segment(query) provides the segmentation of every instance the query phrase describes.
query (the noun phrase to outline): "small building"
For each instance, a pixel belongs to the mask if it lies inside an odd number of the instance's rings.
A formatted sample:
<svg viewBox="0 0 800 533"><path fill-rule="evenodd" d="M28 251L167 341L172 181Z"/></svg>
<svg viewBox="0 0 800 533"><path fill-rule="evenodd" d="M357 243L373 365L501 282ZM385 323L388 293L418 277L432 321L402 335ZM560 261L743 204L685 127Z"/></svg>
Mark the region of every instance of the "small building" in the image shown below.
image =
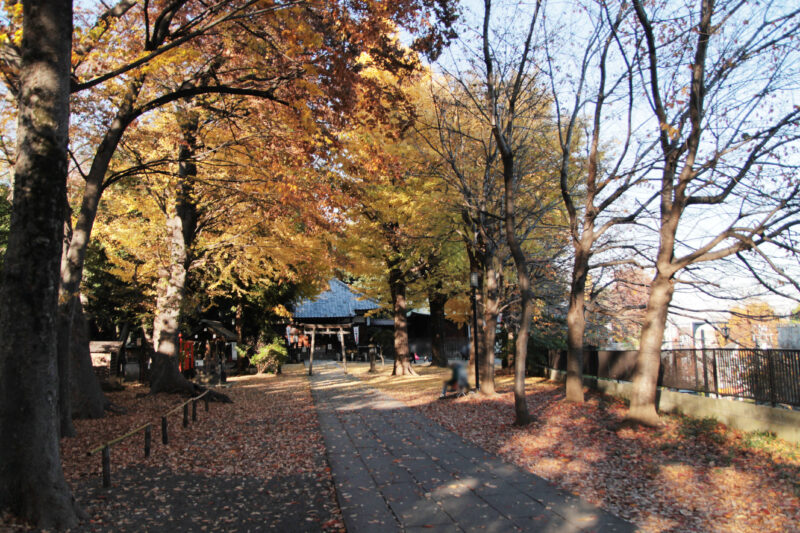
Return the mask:
<svg viewBox="0 0 800 533"><path fill-rule="evenodd" d="M363 358L373 337L366 335L368 328L382 327L386 321L365 316L370 311L379 309L379 304L375 300L365 297L340 280L334 278L328 282L329 288L315 297L302 300L296 304L291 323L286 327L286 335L290 350L290 357L295 360L308 359L313 346L315 359L335 358L341 359L341 353L346 353L350 359Z"/></svg>
<svg viewBox="0 0 800 533"><path fill-rule="evenodd" d="M291 358L296 361L308 359L313 344L315 359L340 359L343 352L351 359L367 360L370 348L374 348L378 354L393 357L394 319L369 316L369 312L380 308L379 303L359 293L338 279L331 279L327 290L315 297L301 301L296 305L291 324L287 328L286 333ZM430 314L424 310L413 310L408 313L409 350L412 354L416 353L422 358L431 356L431 327ZM445 356L451 358L459 358L470 349L464 327L445 319L443 336Z"/></svg>
<svg viewBox="0 0 800 533"><path fill-rule="evenodd" d="M189 371L205 365L206 360L227 363L238 360L236 348L238 338L236 334L228 329L219 321L204 319L200 319L200 325L185 338L181 334L180 341L180 358L179 367L181 371Z"/></svg>

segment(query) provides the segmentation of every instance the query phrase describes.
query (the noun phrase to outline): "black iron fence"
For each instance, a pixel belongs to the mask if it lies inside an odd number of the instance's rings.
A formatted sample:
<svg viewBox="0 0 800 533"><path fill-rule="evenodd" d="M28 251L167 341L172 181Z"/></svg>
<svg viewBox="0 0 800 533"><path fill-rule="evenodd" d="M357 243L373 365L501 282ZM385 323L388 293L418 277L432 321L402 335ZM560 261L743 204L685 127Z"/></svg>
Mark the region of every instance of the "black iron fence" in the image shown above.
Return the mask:
<svg viewBox="0 0 800 533"><path fill-rule="evenodd" d="M753 400L774 405L783 404L800 407L800 350L717 349L662 350L658 385L675 389ZM638 351L606 351L586 350L584 357L584 374L595 377L631 381L636 367ZM566 370L566 351L549 351L549 367L560 370Z"/></svg>
<svg viewBox="0 0 800 533"><path fill-rule="evenodd" d="M779 403L800 406L800 351L792 350L721 349L707 349L703 350L669 350L661 352L661 384L666 387L674 388L754 400L760 402L768 402L774 405Z"/></svg>

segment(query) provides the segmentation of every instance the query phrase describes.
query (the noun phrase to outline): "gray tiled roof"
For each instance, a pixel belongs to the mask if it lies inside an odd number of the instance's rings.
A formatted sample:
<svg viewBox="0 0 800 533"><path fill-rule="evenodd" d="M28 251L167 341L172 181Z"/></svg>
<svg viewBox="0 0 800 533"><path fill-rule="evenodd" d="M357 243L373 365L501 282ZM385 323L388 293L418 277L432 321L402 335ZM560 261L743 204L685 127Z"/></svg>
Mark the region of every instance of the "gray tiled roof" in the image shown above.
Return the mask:
<svg viewBox="0 0 800 533"><path fill-rule="evenodd" d="M224 326L221 322L217 321L203 319L199 322L204 325L212 329L212 331L218 334L227 341L236 341L238 337L236 333L234 333L226 328Z"/></svg>
<svg viewBox="0 0 800 533"><path fill-rule="evenodd" d="M365 299L340 280L334 278L329 281L329 290L323 292L314 298L304 300L297 304L294 314L295 318L345 318L357 316L359 311L366 311L378 308L378 303L371 299Z"/></svg>

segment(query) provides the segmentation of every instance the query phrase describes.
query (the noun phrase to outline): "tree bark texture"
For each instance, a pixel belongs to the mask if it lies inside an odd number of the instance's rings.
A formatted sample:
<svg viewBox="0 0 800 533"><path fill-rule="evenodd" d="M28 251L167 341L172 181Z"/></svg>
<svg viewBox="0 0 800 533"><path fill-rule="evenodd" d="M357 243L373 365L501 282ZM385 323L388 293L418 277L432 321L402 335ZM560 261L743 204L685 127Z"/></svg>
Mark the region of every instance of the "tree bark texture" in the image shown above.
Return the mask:
<svg viewBox="0 0 800 533"><path fill-rule="evenodd" d="M659 422L656 406L657 383L660 367L662 342L669 306L674 290L674 280L658 272L651 285L651 291L645 315L641 336L639 356L633 378L630 410L625 420L629 423L656 426Z"/></svg>
<svg viewBox="0 0 800 533"><path fill-rule="evenodd" d="M59 448L57 322L58 286L66 197L71 38L72 34L72 3L68 0L26 0L23 5L22 65L18 105L17 154L10 233L0 285L0 402L0 511L8 511L41 528L64 529L78 525L80 513L62 474Z"/></svg>
<svg viewBox="0 0 800 533"><path fill-rule="evenodd" d="M81 205L69 245L69 249L62 265L61 283L62 305L67 301L64 295L77 295L82 277L86 254L103 189L103 184L110 162L122 137L125 130L134 118L134 106L143 82L142 77L131 81L123 98L123 103L111 123L95 153L94 159L87 175Z"/></svg>
<svg viewBox="0 0 800 533"><path fill-rule="evenodd" d="M152 363L150 383L150 394L162 393L174 393L189 396L197 395L208 390L204 387L194 383L186 379L178 370L178 359L174 357L170 357L162 353L154 352L151 353ZM209 400L225 403L233 403L227 395L211 390L208 394Z"/></svg>
<svg viewBox="0 0 800 533"><path fill-rule="evenodd" d="M166 216L166 224L170 263L162 267L159 272L154 330L155 351L177 359L179 350L178 337L180 322L180 313L185 290L186 272L185 266L186 256L186 248L182 232L182 226L180 218L172 206Z"/></svg>
<svg viewBox="0 0 800 533"><path fill-rule="evenodd" d="M444 347L445 317L445 306L447 299L446 295L434 289L429 296L429 302L431 321L431 350L432 354L431 365L441 367L447 367L448 362Z"/></svg>
<svg viewBox="0 0 800 533"><path fill-rule="evenodd" d="M390 289L393 306L394 330L394 339L395 361L392 375L418 375L411 366L408 337L406 286L402 273L396 268L391 268L389 276Z"/></svg>
<svg viewBox="0 0 800 533"><path fill-rule="evenodd" d="M505 201L505 223L506 239L512 254L518 277L518 283L521 296L521 304L522 314L515 347L515 377L514 382L515 416L514 425L523 426L531 423L531 417L528 410L525 393L525 387L527 348L530 328L533 312L533 304L530 278L524 254L515 233L516 224L515 209L514 170L513 154L507 153L503 155L503 166ZM495 127L495 137L499 135Z"/></svg>
<svg viewBox="0 0 800 533"><path fill-rule="evenodd" d="M79 301L77 310L72 322L72 332L70 344L71 348L70 379L71 409L73 418L84 419L91 419L102 418L109 403L102 391L99 381L94 373L89 346L88 324L82 307Z"/></svg>
<svg viewBox="0 0 800 533"><path fill-rule="evenodd" d="M161 352L154 352L152 355L152 361L150 381L150 394L165 393L178 393L186 396L190 396L202 390L199 386L186 379L178 369L178 358L169 356Z"/></svg>
<svg viewBox="0 0 800 533"><path fill-rule="evenodd" d="M180 144L179 153L178 181L174 197L167 205L166 224L169 252L169 264L162 266L158 283L158 293L154 323L154 345L157 355L154 361L154 372L158 360L158 378L151 380L151 393L163 392L176 387L187 391L187 384L192 385L178 371L179 351L179 333L182 307L184 299L187 270L190 261L188 252L194 240L196 227L196 210L191 197L192 181L196 175L196 166L192 161L196 144L197 119L190 113L180 113L177 118L180 124L184 142ZM214 364L206 367L214 369Z"/></svg>
<svg viewBox="0 0 800 533"><path fill-rule="evenodd" d="M526 362L530 325L533 313L533 303L532 299L528 298L522 303L523 309L521 320L524 322L520 325L515 345L514 380L515 416L514 425L519 426L523 426L529 424L532 420L527 407L525 392Z"/></svg>
<svg viewBox="0 0 800 533"><path fill-rule="evenodd" d="M474 322L472 315L472 307L470 303L470 313L467 319L468 341L468 357L467 366L469 379L474 386L476 375L475 371L476 353L476 345L474 335L476 334ZM470 272L482 272L482 263L479 259L477 250L481 247L478 238L479 232L474 232L473 241L467 241L467 253L469 261ZM471 291L468 296L471 303Z"/></svg>
<svg viewBox="0 0 800 533"><path fill-rule="evenodd" d="M566 400L580 403L584 401L583 382L585 315L585 289L588 271L589 254L580 247L576 247L567 317L567 343L568 347L567 358Z"/></svg>
<svg viewBox="0 0 800 533"><path fill-rule="evenodd" d="M60 436L65 437L74 437L76 433L72 420L73 416L72 397L71 385L74 372L72 365L73 355L71 334L72 316L66 317L66 311L74 312L75 306L79 306L80 302L65 301L64 306L59 298L57 318L57 364L59 379L59 420ZM61 258L62 266L69 249L69 241L72 237L71 211L67 200L65 207L64 235L62 237L62 253ZM70 349L60 349L63 347L70 347ZM89 350L88 343L85 349ZM66 310L62 313L62 307Z"/></svg>
<svg viewBox="0 0 800 533"><path fill-rule="evenodd" d="M111 160L125 130L132 120L132 110L141 86L141 79L130 82L122 105L106 133L96 152L85 182L81 207L67 247L61 259L61 275L59 288L57 350L59 363L59 376L62 383L69 384L71 373L69 365L72 349L70 337L72 330L72 322L79 304L79 292L86 255L103 188L103 182ZM70 404L72 394L65 388L60 391L61 428L64 435L75 434L71 422L72 416Z"/></svg>
<svg viewBox="0 0 800 533"><path fill-rule="evenodd" d="M480 392L485 395L492 395L496 393L494 380L495 374L494 370L496 333L500 303L499 280L499 266L500 260L495 254L484 273L484 288L482 300L483 320L483 330L481 336L481 347L482 351L479 370L481 387Z"/></svg>
<svg viewBox="0 0 800 533"><path fill-rule="evenodd" d="M656 259L656 275L652 282L640 340L640 350L632 385L631 404L625 423L653 426L659 423L656 407L657 382L660 364L660 353L669 307L674 291L674 276L684 265L674 264L677 229L689 199L687 192L689 185L697 175L695 165L703 131L704 101L706 88L704 77L708 47L712 35L721 33L712 23L715 2L707 0L699 3L700 11L689 89L689 129L685 138L673 138L662 128L658 133L663 162L660 181L660 213L659 244ZM646 36L650 77L648 92L655 104L653 110L660 124L668 124L667 114L658 80L658 47L651 23L641 1L635 0L633 6L638 20Z"/></svg>

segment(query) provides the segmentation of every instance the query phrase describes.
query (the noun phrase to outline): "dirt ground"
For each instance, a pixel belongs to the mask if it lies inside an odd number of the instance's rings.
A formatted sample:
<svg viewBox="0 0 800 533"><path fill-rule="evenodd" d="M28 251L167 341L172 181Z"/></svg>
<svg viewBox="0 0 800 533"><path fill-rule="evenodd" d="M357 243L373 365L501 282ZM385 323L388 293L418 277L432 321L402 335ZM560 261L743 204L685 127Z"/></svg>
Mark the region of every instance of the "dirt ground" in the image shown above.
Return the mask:
<svg viewBox="0 0 800 533"><path fill-rule="evenodd" d="M184 429L182 409L168 416L168 445L162 445L160 417L185 400L178 395L147 396L145 387L132 385L122 392L108 394L112 402L129 410L125 415L110 415L104 419L76 421L77 437L61 440L64 472L76 499L91 518L74 531L314 531L339 531L343 526L307 379L301 367L288 366L280 376L261 375L230 378L226 392L234 402L230 404L211 403L207 413L202 402L197 405L197 420ZM102 488L101 454L86 456L87 451L147 423L153 423L151 456L145 460L143 431L111 448L111 488ZM7 517L0 525L0 530L25 531L25 526L11 523Z"/></svg>

